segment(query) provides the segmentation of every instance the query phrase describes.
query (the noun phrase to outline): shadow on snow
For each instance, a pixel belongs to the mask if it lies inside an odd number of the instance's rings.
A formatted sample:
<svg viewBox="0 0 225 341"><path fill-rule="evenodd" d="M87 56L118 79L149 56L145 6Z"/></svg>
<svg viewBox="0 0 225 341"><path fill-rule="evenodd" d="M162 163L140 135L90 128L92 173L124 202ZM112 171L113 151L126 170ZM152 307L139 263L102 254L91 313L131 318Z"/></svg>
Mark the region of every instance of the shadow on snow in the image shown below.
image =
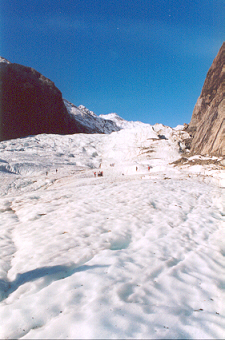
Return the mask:
<svg viewBox="0 0 225 341"><path fill-rule="evenodd" d="M61 265L56 265L58 266L46 267L38 268L21 274L19 273L14 281L9 281L0 279L0 302L8 297L12 293L17 290L20 286L28 282L34 281L40 278L44 278L45 280L44 286L48 286L54 281L60 280L70 276L76 273L93 269L98 268L107 267L107 265L95 265L91 266L85 265L77 267L74 265L69 266Z"/></svg>

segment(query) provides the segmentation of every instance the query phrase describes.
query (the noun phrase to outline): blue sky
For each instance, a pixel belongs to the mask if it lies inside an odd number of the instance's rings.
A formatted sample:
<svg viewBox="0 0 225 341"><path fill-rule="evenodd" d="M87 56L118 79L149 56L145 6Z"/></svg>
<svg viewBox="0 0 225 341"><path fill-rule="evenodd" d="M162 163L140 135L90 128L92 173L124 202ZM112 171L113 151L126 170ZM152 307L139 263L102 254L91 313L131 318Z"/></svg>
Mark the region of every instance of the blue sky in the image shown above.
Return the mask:
<svg viewBox="0 0 225 341"><path fill-rule="evenodd" d="M0 5L1 33L0 55L13 62L32 67L52 80L61 91L64 98L77 105L83 104L98 115L114 112L128 120L139 120L150 124L161 123L171 126L190 122L193 109L202 88L207 72L224 40L225 24L225 0L219 0L153 0L53 0L2 0Z"/></svg>

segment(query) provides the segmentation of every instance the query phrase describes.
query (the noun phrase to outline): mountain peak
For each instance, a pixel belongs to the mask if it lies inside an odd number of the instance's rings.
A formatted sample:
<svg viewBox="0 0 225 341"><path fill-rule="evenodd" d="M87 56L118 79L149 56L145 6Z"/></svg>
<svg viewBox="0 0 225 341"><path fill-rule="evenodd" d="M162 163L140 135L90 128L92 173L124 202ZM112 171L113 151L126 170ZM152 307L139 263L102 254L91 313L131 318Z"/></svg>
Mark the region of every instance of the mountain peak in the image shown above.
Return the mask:
<svg viewBox="0 0 225 341"><path fill-rule="evenodd" d="M0 63L4 63L11 64L11 62L6 59L5 58L0 56Z"/></svg>

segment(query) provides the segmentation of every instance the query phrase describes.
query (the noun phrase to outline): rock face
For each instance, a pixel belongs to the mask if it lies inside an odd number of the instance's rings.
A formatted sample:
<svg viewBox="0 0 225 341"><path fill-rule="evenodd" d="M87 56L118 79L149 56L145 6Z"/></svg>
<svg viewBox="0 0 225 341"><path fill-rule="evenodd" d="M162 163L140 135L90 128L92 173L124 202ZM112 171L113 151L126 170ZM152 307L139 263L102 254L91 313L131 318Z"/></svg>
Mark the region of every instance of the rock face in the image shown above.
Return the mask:
<svg viewBox="0 0 225 341"><path fill-rule="evenodd" d="M65 133L68 128L67 111L63 102L61 92L55 87L54 83L30 67L26 67L18 64L10 63L2 59L0 65L0 79L1 83L0 87L1 123L0 140L10 139L43 133Z"/></svg>
<svg viewBox="0 0 225 341"><path fill-rule="evenodd" d="M187 130L193 138L191 144L191 148L190 150L191 154L211 155L220 156L225 156L225 43L223 43L207 74L200 97L198 99L194 109L190 124L188 125Z"/></svg>
<svg viewBox="0 0 225 341"><path fill-rule="evenodd" d="M32 68L12 63L0 56L0 140L6 140L11 139L44 133L60 134L87 133L90 131L80 122L70 116L64 103L60 90L55 86L53 82Z"/></svg>
<svg viewBox="0 0 225 341"><path fill-rule="evenodd" d="M60 90L55 86L53 82L32 68L23 66L19 64L11 63L4 58L0 57L0 141L44 133L59 134L90 133L109 133L120 130L114 122L99 117L84 107L77 107L62 98Z"/></svg>

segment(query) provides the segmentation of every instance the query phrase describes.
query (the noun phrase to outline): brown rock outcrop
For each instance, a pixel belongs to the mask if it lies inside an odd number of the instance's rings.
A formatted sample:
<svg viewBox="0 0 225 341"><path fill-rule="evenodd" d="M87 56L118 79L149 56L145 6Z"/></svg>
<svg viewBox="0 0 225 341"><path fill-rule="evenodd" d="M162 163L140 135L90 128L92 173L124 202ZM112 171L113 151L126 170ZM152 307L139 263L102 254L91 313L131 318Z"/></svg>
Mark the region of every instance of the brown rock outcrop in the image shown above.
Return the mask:
<svg viewBox="0 0 225 341"><path fill-rule="evenodd" d="M62 94L52 81L41 74L32 68L10 62L4 58L0 56L0 141L44 133L57 134L92 133L110 133L121 129L112 121L101 118L94 114L84 107L78 108L62 98Z"/></svg>
<svg viewBox="0 0 225 341"><path fill-rule="evenodd" d="M33 69L28 67L6 61L7 62L1 62L0 69L1 87L0 91L1 99L0 107L1 111L1 121L0 140L10 139L43 133L65 133L68 126L67 118L68 114L63 101L61 92L56 87L54 83Z"/></svg>
<svg viewBox="0 0 225 341"><path fill-rule="evenodd" d="M33 68L10 62L0 56L0 141L44 133L53 134L65 134L84 133L89 132L86 127L69 115L64 103L61 92L50 79L47 78Z"/></svg>
<svg viewBox="0 0 225 341"><path fill-rule="evenodd" d="M207 74L200 97L198 99L193 112L190 124L188 126L187 130L193 138L191 144L191 148L190 153L193 154L225 156L225 42L224 42L212 64Z"/></svg>

